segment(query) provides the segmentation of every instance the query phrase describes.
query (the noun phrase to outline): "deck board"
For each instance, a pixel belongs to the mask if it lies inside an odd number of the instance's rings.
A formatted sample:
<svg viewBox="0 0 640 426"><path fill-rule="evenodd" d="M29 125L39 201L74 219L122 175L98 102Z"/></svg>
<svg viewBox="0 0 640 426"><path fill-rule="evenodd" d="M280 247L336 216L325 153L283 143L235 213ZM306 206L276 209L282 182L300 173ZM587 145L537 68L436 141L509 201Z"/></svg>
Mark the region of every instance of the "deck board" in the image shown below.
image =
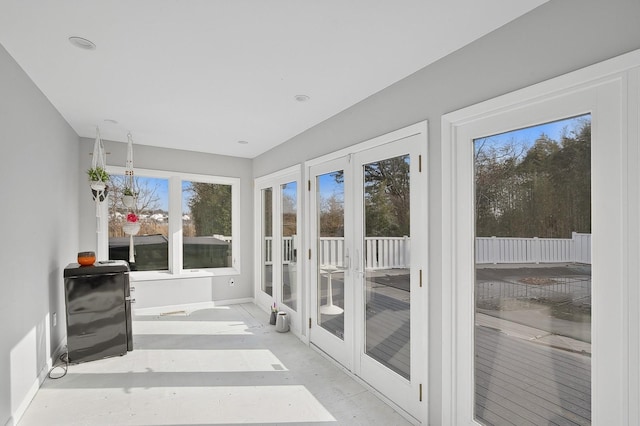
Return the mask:
<svg viewBox="0 0 640 426"><path fill-rule="evenodd" d="M584 370L586 372L590 371L590 366L584 364L584 354L564 351L550 352L548 350L549 345L534 345L528 346L527 353L530 353L538 355L542 354L546 354L547 357L552 358L554 362L566 364L569 367L573 367ZM507 335L513 337L518 337L522 340L529 340L534 343L538 342L538 339L533 338L510 333L509 326L504 328L489 326L487 327L482 327L476 328L476 330L491 329L502 331L503 335ZM477 325L482 325L484 324L477 323ZM501 321L505 322L509 323L509 321Z"/></svg>
<svg viewBox="0 0 640 426"><path fill-rule="evenodd" d="M529 341L515 338L493 329L476 326L476 413L481 421L494 425L523 424L531 420L531 411L545 420L534 424L552 424L572 426L579 425L589 425L591 421L590 396L590 367L591 359L587 356L579 355L549 347L542 347ZM484 418L485 411L493 414L491 418Z"/></svg>
<svg viewBox="0 0 640 426"><path fill-rule="evenodd" d="M536 413L544 416L546 421L553 418L568 420L557 424L584 424L584 420L590 417L589 410L566 401L560 400L556 392L546 393L535 387L526 387L520 382L507 375L484 369L477 369L476 374L476 395L480 395L501 405L508 401L518 408L516 411L518 415L525 417L527 413Z"/></svg>
<svg viewBox="0 0 640 426"><path fill-rule="evenodd" d="M564 363L551 357L552 352L559 350L552 348L546 348L549 353L541 352L534 353L530 350L533 343L512 338L505 336L498 339L490 334L478 333L476 339L476 351L478 355L483 355L494 363L497 361L514 371L523 373L530 371L526 366L533 365L537 366L531 373L534 378L545 378L551 380L559 380L565 385L584 392L588 392L590 388L590 379L589 374L590 370ZM500 351L495 350L495 346L500 346ZM566 353L567 358L574 354ZM590 362L590 358L586 357L586 362Z"/></svg>
<svg viewBox="0 0 640 426"><path fill-rule="evenodd" d="M583 377L578 377L572 376L571 372L567 372L562 366L553 367L545 363L549 360L544 360L544 358L534 359L524 357L519 359L506 357L489 350L477 350L476 355L479 363L484 363L491 366L497 365L506 372L522 379L527 379L531 382L543 382L547 380L552 380L561 383L564 388L572 389L577 392L588 395L590 387L588 381ZM536 365L535 369L529 369L528 365Z"/></svg>
<svg viewBox="0 0 640 426"><path fill-rule="evenodd" d="M475 342L476 359L475 380L475 406L477 419L486 425L551 425L566 426L587 425L591 424L591 359L588 355L575 353L536 343L536 335L531 335L529 341L525 330L519 334L515 332L524 326L511 322L502 332L497 325L486 327L476 325ZM367 323L366 330L368 355L407 377L410 371L410 292L391 286L387 287L378 283L368 289L366 312ZM328 328L342 329L345 315L329 316L322 315L324 323ZM335 304L343 307L341 279L334 276L335 282L333 298Z"/></svg>
<svg viewBox="0 0 640 426"><path fill-rule="evenodd" d="M476 363L477 373L484 373L509 383L527 387L528 392L540 395L544 398L550 395L558 395L558 398L571 404L574 404L586 410L590 408L588 403L589 393L578 391L561 383L557 383L553 386L548 386L548 379L542 380L537 377L532 378L531 376L535 376L535 373L520 374L516 371L504 368L502 365L497 365L494 363L488 363L479 357Z"/></svg>

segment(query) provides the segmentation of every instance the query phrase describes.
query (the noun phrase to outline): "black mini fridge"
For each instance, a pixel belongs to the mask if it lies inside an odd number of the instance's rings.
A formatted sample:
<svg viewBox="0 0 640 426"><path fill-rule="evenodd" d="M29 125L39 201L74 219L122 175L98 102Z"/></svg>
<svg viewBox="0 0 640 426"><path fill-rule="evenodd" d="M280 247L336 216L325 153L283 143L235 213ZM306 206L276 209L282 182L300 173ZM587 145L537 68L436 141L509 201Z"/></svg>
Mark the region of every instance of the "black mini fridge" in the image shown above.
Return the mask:
<svg viewBox="0 0 640 426"><path fill-rule="evenodd" d="M123 261L97 262L91 266L81 266L76 263L68 265L64 271L65 300L66 312L68 357L70 364L100 359L107 357L125 354L133 349L131 318L131 303L128 262Z"/></svg>

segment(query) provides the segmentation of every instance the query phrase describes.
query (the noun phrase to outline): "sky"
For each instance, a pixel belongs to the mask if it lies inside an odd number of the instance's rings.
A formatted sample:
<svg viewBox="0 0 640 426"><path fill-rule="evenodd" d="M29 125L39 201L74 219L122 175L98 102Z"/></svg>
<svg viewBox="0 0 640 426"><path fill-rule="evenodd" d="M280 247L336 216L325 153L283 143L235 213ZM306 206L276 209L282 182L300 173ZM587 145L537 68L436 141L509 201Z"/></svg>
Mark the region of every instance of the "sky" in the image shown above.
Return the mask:
<svg viewBox="0 0 640 426"><path fill-rule="evenodd" d="M318 181L317 183L319 192L321 193L323 199L328 199L331 195L335 195L338 200L344 200L344 183L337 183L335 179L335 172L332 172L318 176Z"/></svg>
<svg viewBox="0 0 640 426"><path fill-rule="evenodd" d="M559 141L564 132L570 132L578 127L586 119L590 119L590 114L579 116L525 128L511 131L496 135L488 136L488 142L493 146L500 146L515 140L527 149L533 145L536 139L544 133L552 140ZM480 138L476 140L477 142L486 138Z"/></svg>

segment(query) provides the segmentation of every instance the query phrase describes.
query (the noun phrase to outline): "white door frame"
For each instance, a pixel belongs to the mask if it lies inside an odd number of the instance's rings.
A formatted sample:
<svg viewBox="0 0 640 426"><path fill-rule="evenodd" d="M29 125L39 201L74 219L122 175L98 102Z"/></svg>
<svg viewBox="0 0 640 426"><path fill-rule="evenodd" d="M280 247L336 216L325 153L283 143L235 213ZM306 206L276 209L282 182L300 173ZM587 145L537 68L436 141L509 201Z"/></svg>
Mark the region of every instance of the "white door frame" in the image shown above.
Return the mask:
<svg viewBox="0 0 640 426"><path fill-rule="evenodd" d="M377 389L385 389L391 394L405 396L396 404L419 420L423 414L420 410L427 400L427 366L422 357L427 351L428 330L426 326L427 320L428 284L426 278L425 259L429 258L427 251L428 231L425 222L428 222L426 205L427 169L420 163L426 163L421 150L423 140L419 134L355 153L352 160L358 170L353 179L354 194L359 199L364 199L364 178L361 167L370 163L407 154L410 155L410 234L411 238L410 283L411 287L410 318L411 330L410 347L411 379L405 379L369 356L365 354L366 335L365 328L364 260L363 255L364 227L360 226L355 230L354 248L355 250L353 274L355 279L355 289L359 289L355 295L355 315L362 321L355 331L355 344L356 352L354 369L355 373ZM357 202L354 212L354 219L361 224L364 216L364 206ZM421 272L424 278L421 286L420 281Z"/></svg>
<svg viewBox="0 0 640 426"><path fill-rule="evenodd" d="M423 212L425 217L420 218L418 214L412 216L412 221L421 221L422 231L416 232L415 239L422 239L425 245L412 256L412 273L418 274L422 268L423 286L423 292L416 294L412 294L412 306L415 300L416 306L425 307L415 312L415 321L422 329L423 340L411 351L417 355L411 361L421 364L423 368L417 368L415 376L411 380L417 389L421 389L421 399L417 413L417 420L426 424L428 420L429 393L428 388L428 311L427 254L427 201L428 197L427 188L427 142L428 128L426 120L315 159L304 162L304 179L309 187L313 187L310 180L313 179L310 168L340 158L353 159L353 155L365 150L403 139L417 136L420 140L417 152L421 157L422 168L423 172L415 178L418 189L417 201L412 198L412 209ZM311 256L305 256L306 262L306 294L311 295L314 276L317 272L310 258L315 258L316 254L313 244L314 221L311 200L314 192L305 190L307 194L305 205L305 252L312 251ZM350 374L358 375L360 365L354 365L354 361L359 355L361 341L351 343L349 366L344 365ZM363 383L401 413L408 415L402 408L384 395L384 389L376 389L367 383ZM313 312L312 297L307 297L307 312ZM420 393L416 393L405 397L419 399ZM353 323L349 326L354 329L355 314L348 320ZM349 274L354 274L355 265L352 263ZM345 193L352 190L347 188L348 182L345 186ZM347 327L345 318L345 333ZM318 327L316 323L311 327ZM414 179L412 175L412 185ZM348 212L344 214L354 214ZM412 322L414 317L412 313Z"/></svg>
<svg viewBox="0 0 640 426"><path fill-rule="evenodd" d="M297 301L297 311L292 310L282 302L282 284L281 280L282 272L282 264L281 259L282 249L280 239L281 230L282 204L280 186L293 181L297 182L297 234L301 235L303 214L301 210L302 187L300 165L296 165L268 175L254 179L254 204L255 208L254 215L254 257L255 261L254 276L254 300L257 305L268 311L274 302L280 311L287 312L292 332L300 337L305 330L302 326L302 320L306 306L304 302L304 287L301 279L303 275L301 268L296 271L298 292ZM262 291L261 283L262 277L262 222L263 218L262 203L262 190L272 188L272 223L273 237L272 246L273 266L272 297ZM303 254L299 247L298 260L298 265L303 265L301 258Z"/></svg>
<svg viewBox="0 0 640 426"><path fill-rule="evenodd" d="M638 374L638 262L638 177L638 71L630 69L640 66L640 52L637 51L543 83L445 115L442 119L442 260L442 282L451 284L442 286L443 325L442 376L442 425L477 424L473 419L473 298L474 258L473 238L474 233L473 166L472 139L558 119L588 112L592 113L592 232L593 236L592 397L592 424L627 424L630 419L637 418ZM635 92L627 91L635 85ZM628 137L635 132L635 139Z"/></svg>
<svg viewBox="0 0 640 426"><path fill-rule="evenodd" d="M347 369L352 371L354 360L353 352L354 338L354 311L353 307L355 280L351 262L351 257L353 253L352 240L350 236L352 232L351 228L352 204L349 200L353 199L351 182L352 178L349 161L350 157L345 157L332 159L322 163L313 165L308 168L310 179L308 186L309 202L308 216L309 230L308 239L313 248L309 251L308 262L308 269L310 273L309 288L309 293L310 306L309 313L311 325L309 332L309 338L311 343L326 353ZM343 335L341 339L319 325L318 279L319 275L317 260L319 255L317 251L319 233L316 213L318 208L316 196L317 192L317 182L316 177L340 170L344 171L344 244L343 248L344 270L344 287L343 291L344 299Z"/></svg>

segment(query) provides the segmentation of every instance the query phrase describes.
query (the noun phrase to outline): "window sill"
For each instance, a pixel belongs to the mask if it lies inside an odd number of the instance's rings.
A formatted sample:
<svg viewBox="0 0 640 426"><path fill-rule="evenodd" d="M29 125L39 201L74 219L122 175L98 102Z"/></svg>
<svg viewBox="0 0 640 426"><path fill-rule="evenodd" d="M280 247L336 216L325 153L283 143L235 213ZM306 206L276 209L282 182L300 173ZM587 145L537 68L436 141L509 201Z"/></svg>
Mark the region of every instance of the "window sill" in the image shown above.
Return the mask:
<svg viewBox="0 0 640 426"><path fill-rule="evenodd" d="M130 272L130 278L132 282L153 281L199 278L209 278L225 276L236 276L240 274L240 271L234 268L221 268L217 269L197 269L185 270L180 273L172 273L168 271L134 271Z"/></svg>

